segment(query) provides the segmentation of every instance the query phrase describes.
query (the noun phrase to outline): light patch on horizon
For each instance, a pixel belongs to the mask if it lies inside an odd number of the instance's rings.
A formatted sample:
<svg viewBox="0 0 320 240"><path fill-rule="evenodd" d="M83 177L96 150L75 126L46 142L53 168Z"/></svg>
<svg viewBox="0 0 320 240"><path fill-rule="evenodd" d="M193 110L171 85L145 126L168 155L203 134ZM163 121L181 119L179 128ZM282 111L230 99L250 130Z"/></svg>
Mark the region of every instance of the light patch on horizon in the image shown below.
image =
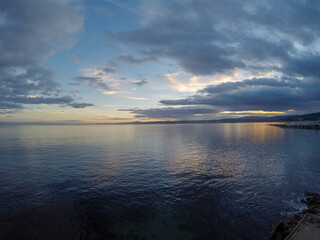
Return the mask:
<svg viewBox="0 0 320 240"><path fill-rule="evenodd" d="M224 111L220 113L223 114L254 114L271 115L276 115L285 114L285 112L281 111L271 111L255 110L250 110L246 111Z"/></svg>
<svg viewBox="0 0 320 240"><path fill-rule="evenodd" d="M131 115L125 112L120 113L114 109L107 111L96 109L78 110L80 109L71 109L57 110L49 107L45 109L38 109L30 110L26 109L15 114L10 117L10 122L29 122L34 120L36 116L37 122L48 123L52 123L56 122L63 123L68 123L71 121L74 123L107 123L122 122L126 122L137 121Z"/></svg>

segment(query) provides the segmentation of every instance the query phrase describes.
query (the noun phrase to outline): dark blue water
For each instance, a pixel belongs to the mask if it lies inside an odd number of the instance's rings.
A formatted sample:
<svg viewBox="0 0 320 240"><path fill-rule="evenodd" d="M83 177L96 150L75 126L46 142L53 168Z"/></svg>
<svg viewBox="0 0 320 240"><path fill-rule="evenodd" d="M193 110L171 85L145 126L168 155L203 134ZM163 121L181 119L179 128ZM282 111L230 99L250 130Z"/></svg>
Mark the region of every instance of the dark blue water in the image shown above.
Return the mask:
<svg viewBox="0 0 320 240"><path fill-rule="evenodd" d="M250 240L265 239L272 223L284 214L299 211L303 206L300 201L305 191L320 192L320 131L296 129L285 129L269 126L263 123L243 124L145 125L99 126L0 126L0 239L182 239L243 239Z"/></svg>

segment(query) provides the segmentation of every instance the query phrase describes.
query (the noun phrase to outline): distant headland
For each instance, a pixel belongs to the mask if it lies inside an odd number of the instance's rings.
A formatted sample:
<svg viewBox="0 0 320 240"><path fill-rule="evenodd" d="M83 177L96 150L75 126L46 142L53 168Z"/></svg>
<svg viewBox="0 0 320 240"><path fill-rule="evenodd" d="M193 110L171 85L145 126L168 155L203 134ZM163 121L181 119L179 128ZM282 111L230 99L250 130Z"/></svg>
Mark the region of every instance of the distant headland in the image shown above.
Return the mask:
<svg viewBox="0 0 320 240"><path fill-rule="evenodd" d="M212 120L184 120L162 121L136 121L132 122L110 123L85 123L73 121L67 122L0 122L0 125L115 125L138 124L185 124L208 123L238 123L263 122L278 123L280 122L284 124L278 124L275 126L286 127L294 127L299 125L302 128L307 128L306 124L308 120L310 124L310 122L315 122L319 124L320 118L320 111L315 113L306 114L300 115L285 115L268 117L260 116L249 116L237 118L214 119Z"/></svg>
<svg viewBox="0 0 320 240"><path fill-rule="evenodd" d="M289 122L277 124L271 124L269 125L279 127L286 128L292 128L307 129L320 130L320 121L298 121L296 122Z"/></svg>

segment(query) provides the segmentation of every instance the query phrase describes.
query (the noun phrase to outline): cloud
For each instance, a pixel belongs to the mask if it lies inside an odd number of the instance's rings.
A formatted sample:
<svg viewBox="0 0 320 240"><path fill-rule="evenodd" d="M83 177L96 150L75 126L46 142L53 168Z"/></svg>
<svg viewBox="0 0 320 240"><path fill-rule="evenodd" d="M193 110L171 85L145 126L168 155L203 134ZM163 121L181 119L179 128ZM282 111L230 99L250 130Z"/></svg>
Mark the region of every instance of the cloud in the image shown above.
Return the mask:
<svg viewBox="0 0 320 240"><path fill-rule="evenodd" d="M91 106L93 106L93 104L87 103L78 103L74 102L74 100L71 96L55 97L48 97L26 96L19 96L11 97L13 96L9 97L0 97L0 109L12 109L19 110L24 108L23 105L30 104L34 105L35 104L54 104L67 105L76 108L83 108Z"/></svg>
<svg viewBox="0 0 320 240"><path fill-rule="evenodd" d="M0 109L0 114L13 114L17 112L16 110L6 110Z"/></svg>
<svg viewBox="0 0 320 240"><path fill-rule="evenodd" d="M19 104L15 103L2 100L0 102L0 109L4 112L6 112L7 109L12 109L9 111L14 110L19 110L24 108Z"/></svg>
<svg viewBox="0 0 320 240"><path fill-rule="evenodd" d="M2 113L11 112L15 110L23 109L25 104L59 104L68 105L75 104L73 98L69 96L60 96L62 92L60 84L55 79L55 73L51 70L40 65L50 56L54 54L58 50L71 47L75 42L83 23L82 6L77 1L45 0L18 0L14 1L8 0L4 0L0 2L0 53L0 106Z"/></svg>
<svg viewBox="0 0 320 240"><path fill-rule="evenodd" d="M82 74L74 79L79 83L83 82L89 87L98 89L103 91L104 94L110 95L119 94L132 91L132 89L126 90L129 86L133 86L140 87L144 85L149 83L149 81L143 78L137 79L131 79L124 77L118 75L113 67L108 66L104 67L96 67L84 69Z"/></svg>
<svg viewBox="0 0 320 240"><path fill-rule="evenodd" d="M294 109L301 112L315 111L319 111L320 107L320 82L316 79L306 79L302 80L297 78L290 79L285 77L280 78L257 78L234 82L227 82L208 86L200 90L196 94L185 98L173 100L161 100L160 103L169 107L142 109L136 108L119 110L122 111L128 111L139 118L162 119L198 119L204 116L211 118L232 115L259 115L264 114L275 115L290 112Z"/></svg>
<svg viewBox="0 0 320 240"><path fill-rule="evenodd" d="M106 32L106 38L110 41L118 41L131 48L132 56L140 56L128 58L133 63L142 63L163 58L175 63L175 67L182 70L180 76L191 76L180 79L172 72L166 75L168 81L175 90L185 92L198 90L195 94L176 100L164 99L159 102L169 107L145 109L131 109L131 113L135 114L139 117L160 118L172 117L181 119L191 116L196 116L199 109L214 109L213 114L227 112L239 112L254 113L258 111L277 112L285 112L291 109L302 111L320 111L320 29L317 25L320 21L320 1L294 0L289 2L269 0L258 1L254 0L237 1L233 0L187 0L170 2L148 1L143 7L145 14L141 26L135 29L119 32ZM226 82L219 81L217 76L228 76ZM202 86L198 79L210 79L214 81L206 81ZM245 76L234 76L236 72L243 72ZM141 59L145 61L133 61Z"/></svg>
<svg viewBox="0 0 320 240"><path fill-rule="evenodd" d="M168 81L172 88L180 92L196 92L196 91L201 89L210 84L212 84L216 82L222 82L226 81L235 80L239 78L237 73L230 75L225 75L203 76L195 76L191 74L183 72L176 72L172 73L169 73L164 75L165 79Z"/></svg>
<svg viewBox="0 0 320 240"><path fill-rule="evenodd" d="M72 106L74 108L84 108L92 106L95 106L93 104L87 103L69 103L69 106Z"/></svg>
<svg viewBox="0 0 320 240"><path fill-rule="evenodd" d="M293 57L283 64L283 72L289 75L292 75L306 77L312 77L320 79L320 53L319 55L313 54L307 54L309 55L298 57Z"/></svg>
<svg viewBox="0 0 320 240"><path fill-rule="evenodd" d="M156 56L152 56L151 54L147 55L144 51L143 57L138 57L131 55L121 55L114 60L115 61L119 62L123 62L131 64L141 64L146 63L150 61L155 61L157 59Z"/></svg>
<svg viewBox="0 0 320 240"><path fill-rule="evenodd" d="M73 106L73 107L80 106L76 104L71 96L59 96L61 92L60 85L54 80L55 74L50 70L44 67L38 66L32 66L27 68L0 68L0 109L5 109L1 112L9 112L4 110L14 109L19 110L23 109L25 104L59 104ZM86 106L91 106L91 104L86 104Z"/></svg>
<svg viewBox="0 0 320 240"><path fill-rule="evenodd" d="M114 68L106 66L106 67L103 68L103 71L106 73L115 73L116 71Z"/></svg>
<svg viewBox="0 0 320 240"><path fill-rule="evenodd" d="M1 33L0 38L1 45L0 46L0 67L11 66L15 67L18 66L23 67L32 65L36 65L43 62L57 50L70 47L75 43L78 33L82 26L83 22L83 17L80 13L82 7L78 4L74 4L69 1L49 0L17 0L13 1L9 0L2 0L0 4L1 12L5 20L0 26Z"/></svg>
<svg viewBox="0 0 320 240"><path fill-rule="evenodd" d="M140 79L136 80L131 80L131 83L137 86L142 86L149 83L149 81L145 79Z"/></svg>
<svg viewBox="0 0 320 240"><path fill-rule="evenodd" d="M111 89L109 85L104 80L103 76L78 76L77 78L76 76L76 81L81 82L86 82L86 83L89 87L96 88L104 90L109 90Z"/></svg>
<svg viewBox="0 0 320 240"><path fill-rule="evenodd" d="M141 15L141 14L138 10L133 7L129 6L129 5L124 3L120 1L114 0L105 0L105 1L113 4L117 6L122 9L126 10L132 13L139 15Z"/></svg>
<svg viewBox="0 0 320 240"><path fill-rule="evenodd" d="M302 48L312 49L320 34L320 30L317 25L320 20L320 3L314 1L294 0L289 3L271 0L263 1L248 0L244 1L226 0L211 1L207 0L187 0L181 2L177 1L161 3L157 1L152 1L142 8L145 12L144 24L139 28L123 32L113 33L105 33L108 39L119 41L132 46L141 57L135 58L131 56L121 57L129 62L140 63L149 59L168 58L174 61L186 71L195 75L225 74L236 69L265 69L265 63L271 63L280 65L277 70L289 73L289 70L295 74L294 66L299 62L307 60L302 52ZM307 72L309 64L300 64L301 72Z"/></svg>
<svg viewBox="0 0 320 240"><path fill-rule="evenodd" d="M196 94L183 99L173 100L161 100L160 102L165 105L203 105L216 107L223 111L242 111L253 110L276 111L286 111L290 109L305 110L315 110L320 108L320 81L313 79L303 80L295 79L281 78L279 79L251 79L238 82L233 82L223 83L216 85L208 86L200 91Z"/></svg>
<svg viewBox="0 0 320 240"><path fill-rule="evenodd" d="M69 96L57 97L28 97L22 96L24 97L17 96L16 97L4 98L0 98L0 99L5 100L9 100L12 102L20 104L71 104L73 100L73 98Z"/></svg>
<svg viewBox="0 0 320 240"><path fill-rule="evenodd" d="M36 66L32 66L24 69L12 68L0 68L0 90L1 96L10 96L14 97L18 95L28 95L38 93L45 95L48 95L52 93L58 93L60 85L54 81L54 73L50 70L44 67Z"/></svg>

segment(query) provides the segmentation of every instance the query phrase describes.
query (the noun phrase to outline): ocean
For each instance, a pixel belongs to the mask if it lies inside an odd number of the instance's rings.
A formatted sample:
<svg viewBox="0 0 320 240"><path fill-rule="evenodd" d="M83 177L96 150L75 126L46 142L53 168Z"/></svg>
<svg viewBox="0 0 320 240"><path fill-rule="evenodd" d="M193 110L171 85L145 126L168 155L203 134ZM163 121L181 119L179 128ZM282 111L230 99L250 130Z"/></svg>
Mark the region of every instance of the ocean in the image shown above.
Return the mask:
<svg viewBox="0 0 320 240"><path fill-rule="evenodd" d="M178 239L253 240L266 239L272 223L285 214L298 212L305 207L300 201L306 191L320 192L320 131L299 129L286 129L270 126L266 123L218 123L212 124L86 125L0 125L0 239L10 240L65 239L75 240L86 239L146 239L163 240Z"/></svg>

